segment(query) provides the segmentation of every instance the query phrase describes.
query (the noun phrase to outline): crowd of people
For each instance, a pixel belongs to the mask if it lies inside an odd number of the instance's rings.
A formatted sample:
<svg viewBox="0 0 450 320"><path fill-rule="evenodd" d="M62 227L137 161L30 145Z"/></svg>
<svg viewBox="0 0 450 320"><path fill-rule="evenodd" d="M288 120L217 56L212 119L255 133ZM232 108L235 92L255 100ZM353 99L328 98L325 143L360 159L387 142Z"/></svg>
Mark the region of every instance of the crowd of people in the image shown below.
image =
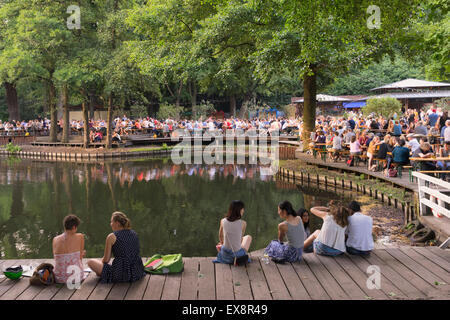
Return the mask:
<svg viewBox="0 0 450 320"><path fill-rule="evenodd" d="M331 201L328 207L311 207L311 213L323 219L322 228L311 233L309 226L309 212L303 208L295 211L290 201L283 201L278 206L278 215L283 221L278 226L278 239L271 241L264 251L276 263L292 262L301 261L303 253L312 253L320 255L333 256L340 255L346 252L353 255L369 255L374 247L372 231L372 218L361 213L360 203L353 201L346 206ZM87 263L91 270L96 273L102 283L133 282L144 277L145 271L140 252L140 244L138 235L131 227L131 221L124 213L116 211L111 216L110 224L112 231L106 238L104 256L100 259L89 259ZM248 224L242 219L245 211L245 204L239 200L235 200L230 203L226 216L220 220L219 235L219 242L216 246L218 253L216 258L211 262L228 264L251 263L248 253L252 242L252 237L245 233ZM73 274L74 266L84 271L82 259L86 256L84 235L77 232L81 221L76 215L68 215L63 220L64 232L54 238L52 246L55 261L54 274L57 283L66 283ZM84 272L82 272L80 281L84 279ZM113 256L114 260L110 263Z"/></svg>
<svg viewBox="0 0 450 320"><path fill-rule="evenodd" d="M367 170L376 171L379 166L374 162L381 160L384 164L383 169L387 175L393 164L406 166L411 164L425 171L441 170L445 171L450 169L450 161L425 161L410 161L410 158L448 158L450 154L450 119L447 112L432 107L428 110L407 110L403 115L395 115L389 119L374 116L364 117L360 114L351 114L347 117L327 117L319 116L316 121L316 130L311 135L311 147L331 151L331 160L336 161L342 158L343 151L347 150L350 154L349 165L354 157L367 156Z"/></svg>

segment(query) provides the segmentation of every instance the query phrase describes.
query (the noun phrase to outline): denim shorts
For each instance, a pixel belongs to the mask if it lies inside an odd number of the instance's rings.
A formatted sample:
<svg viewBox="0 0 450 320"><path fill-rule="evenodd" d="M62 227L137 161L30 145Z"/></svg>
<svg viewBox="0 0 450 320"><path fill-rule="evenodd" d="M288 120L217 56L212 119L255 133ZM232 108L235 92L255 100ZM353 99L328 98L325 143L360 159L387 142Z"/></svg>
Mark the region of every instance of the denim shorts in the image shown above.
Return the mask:
<svg viewBox="0 0 450 320"><path fill-rule="evenodd" d="M342 254L343 252L341 251L328 246L322 243L316 239L313 243L314 249L314 253L321 255L330 256L336 256Z"/></svg>
<svg viewBox="0 0 450 320"><path fill-rule="evenodd" d="M371 253L371 251L363 251L350 247L346 246L346 249L347 253L354 255L367 255Z"/></svg>

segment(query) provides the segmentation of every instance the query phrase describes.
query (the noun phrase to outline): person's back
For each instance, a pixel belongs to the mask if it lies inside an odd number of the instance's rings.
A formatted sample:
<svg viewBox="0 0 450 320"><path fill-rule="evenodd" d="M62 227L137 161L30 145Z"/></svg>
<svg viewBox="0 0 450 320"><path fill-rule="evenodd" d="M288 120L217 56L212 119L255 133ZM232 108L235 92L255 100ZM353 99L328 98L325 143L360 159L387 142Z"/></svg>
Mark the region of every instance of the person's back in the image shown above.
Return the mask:
<svg viewBox="0 0 450 320"><path fill-rule="evenodd" d="M70 215L64 218L64 227L65 231L64 233L53 238L52 246L55 263L54 273L56 282L59 283L66 283L69 277L72 275L73 271L68 267L74 267L78 268L80 276L80 280L84 280L84 274L83 270L82 259L85 253L84 250L84 235L76 232L80 222L79 218L73 215Z"/></svg>
<svg viewBox="0 0 450 320"><path fill-rule="evenodd" d="M435 125L439 117L440 116L436 113L435 112L431 113L428 117L429 121L429 124L432 128Z"/></svg>
<svg viewBox="0 0 450 320"><path fill-rule="evenodd" d="M394 125L394 131L393 129L394 135L395 136L401 136L402 132L402 128L401 125L397 124Z"/></svg>
<svg viewBox="0 0 450 320"><path fill-rule="evenodd" d="M383 141L383 142L379 147L376 157L376 158L381 159L386 159L387 154L388 150L388 144Z"/></svg>
<svg viewBox="0 0 450 320"><path fill-rule="evenodd" d="M415 134L425 135L426 137L427 133L427 127L423 125L420 125L416 126L416 127L414 131Z"/></svg>
<svg viewBox="0 0 450 320"><path fill-rule="evenodd" d="M288 222L286 222L288 229L286 236L287 236L288 244L289 245L295 248L303 248L305 236L305 232L303 224L300 217L298 217L298 224L295 225Z"/></svg>
<svg viewBox="0 0 450 320"><path fill-rule="evenodd" d="M348 224L346 232L348 236L346 243L346 246L361 251L370 251L374 249L374 244L372 235L372 231L373 221L371 217L365 215L360 212L357 212L352 215L348 217Z"/></svg>
<svg viewBox="0 0 450 320"><path fill-rule="evenodd" d="M392 152L393 160L396 163L407 163L409 162L409 158L410 150L407 148L402 146L398 146L394 148Z"/></svg>
<svg viewBox="0 0 450 320"><path fill-rule="evenodd" d="M331 215L327 215L324 219L324 221L322 226L321 231L317 239L319 241L327 246L338 250L344 252L346 251L345 242L345 231L347 227L343 227L337 224L334 219Z"/></svg>
<svg viewBox="0 0 450 320"><path fill-rule="evenodd" d="M226 219L228 218L223 218L222 220L224 235L224 247L225 247L232 250L233 252L237 252L241 247L242 233L242 226L243 220L241 219L236 220L231 222Z"/></svg>

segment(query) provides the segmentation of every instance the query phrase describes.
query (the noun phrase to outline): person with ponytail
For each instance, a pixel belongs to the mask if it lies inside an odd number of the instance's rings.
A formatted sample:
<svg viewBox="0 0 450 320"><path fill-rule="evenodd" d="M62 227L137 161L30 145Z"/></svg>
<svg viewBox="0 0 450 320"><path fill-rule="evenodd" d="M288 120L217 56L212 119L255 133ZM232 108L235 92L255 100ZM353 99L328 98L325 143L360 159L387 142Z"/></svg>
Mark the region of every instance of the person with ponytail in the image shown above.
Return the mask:
<svg viewBox="0 0 450 320"><path fill-rule="evenodd" d="M300 261L302 256L304 244L305 234L304 225L300 216L298 216L289 201L283 201L278 206L278 214L284 221L278 225L278 240L274 240L266 247L265 252L267 254L276 262L285 262L283 261L291 262ZM288 242L284 243L284 241L286 236Z"/></svg>
<svg viewBox="0 0 450 320"><path fill-rule="evenodd" d="M140 246L138 237L135 231L131 230L131 223L128 217L123 212L113 212L110 223L113 233L107 235L104 255L101 261L94 259L88 261L88 265L101 279L101 283L133 282L139 280L145 276L144 266L140 254ZM112 264L109 264L112 254L114 257Z"/></svg>

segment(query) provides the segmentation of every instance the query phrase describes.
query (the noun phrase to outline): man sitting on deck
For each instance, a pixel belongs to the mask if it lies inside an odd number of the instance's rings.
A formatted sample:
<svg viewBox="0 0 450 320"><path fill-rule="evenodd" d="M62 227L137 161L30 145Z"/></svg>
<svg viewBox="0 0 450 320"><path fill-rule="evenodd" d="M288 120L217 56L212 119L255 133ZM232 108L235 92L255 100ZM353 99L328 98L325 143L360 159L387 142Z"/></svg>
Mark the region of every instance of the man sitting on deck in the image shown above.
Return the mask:
<svg viewBox="0 0 450 320"><path fill-rule="evenodd" d="M348 205L348 209L350 209L350 214L348 218L348 225L346 231L347 238L346 243L346 249L347 253L354 255L368 255L372 251L374 247L374 243L372 234L372 230L373 222L372 218L368 216L361 213L360 205L357 201L353 201Z"/></svg>

